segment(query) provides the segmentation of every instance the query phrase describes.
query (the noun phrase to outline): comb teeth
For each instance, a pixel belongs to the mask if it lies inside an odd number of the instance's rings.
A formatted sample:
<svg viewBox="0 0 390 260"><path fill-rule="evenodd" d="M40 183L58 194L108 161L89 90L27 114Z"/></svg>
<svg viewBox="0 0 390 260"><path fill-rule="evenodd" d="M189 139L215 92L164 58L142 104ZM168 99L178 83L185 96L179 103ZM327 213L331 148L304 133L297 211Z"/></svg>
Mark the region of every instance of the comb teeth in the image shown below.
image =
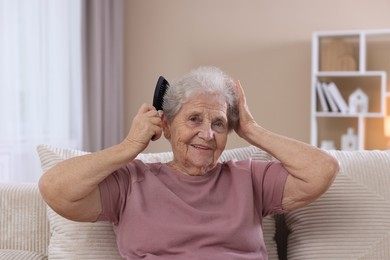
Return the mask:
<svg viewBox="0 0 390 260"><path fill-rule="evenodd" d="M162 110L163 104L163 99L167 89L169 86L169 84L167 80L162 76L160 76L157 82L154 94L153 101L153 105L156 109L157 111Z"/></svg>

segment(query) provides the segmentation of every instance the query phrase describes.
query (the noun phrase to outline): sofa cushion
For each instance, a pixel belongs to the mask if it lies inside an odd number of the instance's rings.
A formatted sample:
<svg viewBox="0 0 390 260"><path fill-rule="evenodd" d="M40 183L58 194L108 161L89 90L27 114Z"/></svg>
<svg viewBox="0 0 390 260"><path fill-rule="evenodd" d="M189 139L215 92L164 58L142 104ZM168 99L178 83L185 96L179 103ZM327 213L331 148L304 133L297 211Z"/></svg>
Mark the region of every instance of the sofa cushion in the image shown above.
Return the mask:
<svg viewBox="0 0 390 260"><path fill-rule="evenodd" d="M335 181L328 191L318 200L303 208L286 214L286 222L290 233L288 237L288 259L294 260L315 259L389 259L390 251L390 153L385 151L330 151L340 162L341 170Z"/></svg>
<svg viewBox="0 0 390 260"><path fill-rule="evenodd" d="M111 224L103 222L89 223L74 222L66 219L60 216L48 207L48 213L52 235L49 248L49 258L62 259L73 259L82 257L82 259L121 259L118 252L115 239L115 235ZM79 156L88 153L83 151L63 148L53 147L46 145L39 145L37 148L43 171L46 171L61 161L75 156ZM226 161L234 158L239 160L249 158L261 160L270 160L271 156L257 148L253 146L248 147L225 150L221 156L220 161ZM278 259L277 248L274 238L275 234L275 222L273 216L267 216L263 221L264 238L270 259ZM160 153L140 153L137 158L145 162L169 162L172 158L172 152L164 152Z"/></svg>
<svg viewBox="0 0 390 260"><path fill-rule="evenodd" d="M46 212L46 206L40 194L36 184L4 183L0 183L0 250L4 249L19 250L29 252L35 252L43 255L47 255L47 247L49 243L49 227Z"/></svg>
<svg viewBox="0 0 390 260"><path fill-rule="evenodd" d="M0 250L0 259L9 260L46 260L49 258L48 257L37 252L25 251L21 250L1 249Z"/></svg>

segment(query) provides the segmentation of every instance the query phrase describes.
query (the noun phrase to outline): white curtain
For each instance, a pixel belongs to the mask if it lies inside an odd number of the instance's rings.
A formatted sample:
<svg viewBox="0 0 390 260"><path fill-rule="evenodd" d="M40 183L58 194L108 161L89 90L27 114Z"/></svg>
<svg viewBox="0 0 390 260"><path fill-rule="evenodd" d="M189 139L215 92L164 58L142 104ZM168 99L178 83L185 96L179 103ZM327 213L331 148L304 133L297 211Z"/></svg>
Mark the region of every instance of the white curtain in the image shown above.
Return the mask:
<svg viewBox="0 0 390 260"><path fill-rule="evenodd" d="M42 173L36 151L36 145L42 143L79 149L82 143L81 70L81 4L79 0L0 0L0 182L37 182Z"/></svg>

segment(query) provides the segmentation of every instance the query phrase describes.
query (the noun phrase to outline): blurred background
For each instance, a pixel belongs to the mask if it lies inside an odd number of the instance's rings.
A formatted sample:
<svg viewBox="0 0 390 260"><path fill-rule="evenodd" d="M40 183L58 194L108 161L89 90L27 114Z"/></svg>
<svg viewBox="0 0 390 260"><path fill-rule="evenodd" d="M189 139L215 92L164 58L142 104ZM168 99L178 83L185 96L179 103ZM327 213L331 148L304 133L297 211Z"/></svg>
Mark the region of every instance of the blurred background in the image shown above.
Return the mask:
<svg viewBox="0 0 390 260"><path fill-rule="evenodd" d="M311 39L313 31L354 30L390 28L390 16L386 13L390 8L390 1L382 0L345 0L341 1L329 0L312 1L308 0L289 1L253 0L242 1L226 0L209 0L191 1L174 0L162 1L144 0L144 1L125 1L125 64L124 68L125 80L125 130L129 129L131 121L141 103L150 101L155 83L159 75L163 75L170 79L178 77L193 68L203 65L214 65L220 67L232 77L240 80L244 88L251 111L259 123L271 130L310 143L311 51ZM170 147L166 142L158 141L150 145L149 151L164 151ZM234 147L247 145L233 133L230 137L228 147Z"/></svg>

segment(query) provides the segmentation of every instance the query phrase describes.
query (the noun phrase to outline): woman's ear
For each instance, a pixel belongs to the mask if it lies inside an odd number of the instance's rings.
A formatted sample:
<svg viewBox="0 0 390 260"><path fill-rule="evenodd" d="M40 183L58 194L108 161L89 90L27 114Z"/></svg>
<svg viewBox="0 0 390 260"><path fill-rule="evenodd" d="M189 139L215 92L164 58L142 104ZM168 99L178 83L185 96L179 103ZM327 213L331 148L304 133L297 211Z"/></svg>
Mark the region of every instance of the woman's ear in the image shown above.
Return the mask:
<svg viewBox="0 0 390 260"><path fill-rule="evenodd" d="M162 127L164 135L167 140L170 140L171 135L170 132L170 128L169 123L167 119L163 113L161 117L162 123Z"/></svg>

